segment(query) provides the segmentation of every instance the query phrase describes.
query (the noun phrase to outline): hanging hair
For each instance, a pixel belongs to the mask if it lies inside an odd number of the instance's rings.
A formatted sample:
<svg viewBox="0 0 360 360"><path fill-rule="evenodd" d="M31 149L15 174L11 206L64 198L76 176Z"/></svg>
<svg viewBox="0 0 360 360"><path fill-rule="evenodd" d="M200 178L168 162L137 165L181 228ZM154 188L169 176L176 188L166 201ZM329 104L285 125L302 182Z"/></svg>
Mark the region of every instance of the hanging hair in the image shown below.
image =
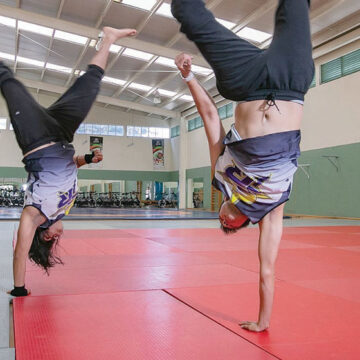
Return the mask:
<svg viewBox="0 0 360 360"><path fill-rule="evenodd" d="M55 252L58 241L58 239L54 239L49 241L44 241L42 238L43 232L46 230L39 227L36 229L29 253L29 259L36 264L44 269L49 276L49 269L53 267L57 264L63 264L62 260L54 254Z"/></svg>

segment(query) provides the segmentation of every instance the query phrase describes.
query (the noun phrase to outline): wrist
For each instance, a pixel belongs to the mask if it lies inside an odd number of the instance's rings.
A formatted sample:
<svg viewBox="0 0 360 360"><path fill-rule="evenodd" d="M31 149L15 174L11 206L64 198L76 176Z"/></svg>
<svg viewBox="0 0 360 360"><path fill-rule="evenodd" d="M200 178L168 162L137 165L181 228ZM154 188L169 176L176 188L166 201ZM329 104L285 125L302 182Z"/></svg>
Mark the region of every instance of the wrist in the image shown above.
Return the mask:
<svg viewBox="0 0 360 360"><path fill-rule="evenodd" d="M92 163L92 159L93 159L95 155L94 152L90 154L85 154L84 157L85 163L88 164Z"/></svg>
<svg viewBox="0 0 360 360"><path fill-rule="evenodd" d="M195 76L193 72L191 71L190 71L187 76L184 76L181 72L180 74L181 78L186 82L190 82L191 80L195 78Z"/></svg>
<svg viewBox="0 0 360 360"><path fill-rule="evenodd" d="M14 288L10 293L11 295L16 297L21 296L26 296L28 295L28 291L25 287L25 285L20 287L14 286Z"/></svg>

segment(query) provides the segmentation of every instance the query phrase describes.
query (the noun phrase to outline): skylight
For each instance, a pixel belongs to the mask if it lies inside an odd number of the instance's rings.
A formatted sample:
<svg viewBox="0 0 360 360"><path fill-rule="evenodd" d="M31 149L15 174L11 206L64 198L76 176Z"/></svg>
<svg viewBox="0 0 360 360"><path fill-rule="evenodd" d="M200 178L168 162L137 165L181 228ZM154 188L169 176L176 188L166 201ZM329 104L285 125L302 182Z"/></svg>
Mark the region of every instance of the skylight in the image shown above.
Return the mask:
<svg viewBox="0 0 360 360"><path fill-rule="evenodd" d="M104 75L103 80L104 82L108 83L122 86L123 85L127 82L126 81L119 79L111 77L105 76Z"/></svg>
<svg viewBox="0 0 360 360"><path fill-rule="evenodd" d="M149 53L133 49L129 48L127 48L123 53L124 57L125 56L136 58L145 61L149 61L154 55Z"/></svg>
<svg viewBox="0 0 360 360"><path fill-rule="evenodd" d="M26 22L22 21L19 21L18 24L19 29L27 31L34 33L43 35L48 36L52 36L53 30L53 29L47 27L41 26Z"/></svg>
<svg viewBox="0 0 360 360"><path fill-rule="evenodd" d="M178 68L177 67L175 64L174 59L172 59L164 57L159 57L155 62L155 63L166 66L174 68Z"/></svg>
<svg viewBox="0 0 360 360"><path fill-rule="evenodd" d="M156 14L161 15L167 17L173 17L171 11L171 5L167 3L163 3L157 11Z"/></svg>
<svg viewBox="0 0 360 360"><path fill-rule="evenodd" d="M0 16L0 24L2 24L9 27L15 28L16 24L16 20L11 18Z"/></svg>
<svg viewBox="0 0 360 360"><path fill-rule="evenodd" d="M70 33L61 31L60 30L56 30L55 33L54 38L57 39L66 41L82 45L85 45L88 39L88 38Z"/></svg>
<svg viewBox="0 0 360 360"><path fill-rule="evenodd" d="M137 83L134 83L134 82L129 85L129 88L142 91L146 91L146 92L152 89L151 88L150 86L149 86Z"/></svg>
<svg viewBox="0 0 360 360"><path fill-rule="evenodd" d="M110 52L115 53L119 53L119 52L122 48L122 47L118 45L112 44L110 47Z"/></svg>
<svg viewBox="0 0 360 360"><path fill-rule="evenodd" d="M212 71L211 69L196 65L192 65L192 70L195 74L196 73L203 75L209 75L213 72Z"/></svg>
<svg viewBox="0 0 360 360"><path fill-rule="evenodd" d="M0 59L6 59L8 60L15 61L15 55L6 53L0 52Z"/></svg>
<svg viewBox="0 0 360 360"><path fill-rule="evenodd" d="M52 70L65 73L71 73L72 69L67 67L61 66L55 64L49 63L47 63L45 67L46 67L46 69Z"/></svg>
<svg viewBox="0 0 360 360"><path fill-rule="evenodd" d="M32 65L38 67L44 67L45 63L44 62L32 59L19 56L17 56L17 60L18 62L27 64Z"/></svg>
<svg viewBox="0 0 360 360"><path fill-rule="evenodd" d="M236 24L232 22L218 18L216 18L217 21L228 29L232 29Z"/></svg>
<svg viewBox="0 0 360 360"><path fill-rule="evenodd" d="M158 89L158 91L160 94L161 95L167 97L172 97L176 95L177 93L175 92L163 89Z"/></svg>
<svg viewBox="0 0 360 360"><path fill-rule="evenodd" d="M193 97L189 95L183 95L178 99L184 100L182 101L192 102L194 101Z"/></svg>
<svg viewBox="0 0 360 360"><path fill-rule="evenodd" d="M237 33L238 36L247 40L253 41L257 43L261 43L271 38L272 36L271 34L254 29L249 27L245 27Z"/></svg>
<svg viewBox="0 0 360 360"><path fill-rule="evenodd" d="M123 0L122 3L123 4L138 8L142 9L143 10L148 10L148 11L152 9L156 3L156 0Z"/></svg>

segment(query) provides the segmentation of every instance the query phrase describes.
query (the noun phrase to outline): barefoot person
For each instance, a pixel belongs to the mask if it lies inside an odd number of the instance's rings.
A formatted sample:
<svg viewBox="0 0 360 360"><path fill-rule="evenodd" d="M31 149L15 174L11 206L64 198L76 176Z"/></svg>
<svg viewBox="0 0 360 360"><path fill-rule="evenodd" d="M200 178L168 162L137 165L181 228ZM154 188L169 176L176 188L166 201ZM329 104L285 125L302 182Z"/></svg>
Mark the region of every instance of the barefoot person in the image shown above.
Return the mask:
<svg viewBox="0 0 360 360"><path fill-rule="evenodd" d="M68 213L74 202L77 192L77 168L91 162L98 162L102 160L102 154L98 152L83 156L74 156L74 148L71 144L75 132L88 113L97 96L108 58L110 46L118 39L136 34L136 30L128 29L121 30L105 27L99 41L98 51L88 66L87 71L52 105L48 108L44 108L37 103L20 82L15 79L11 70L0 61L0 83L1 91L6 101L17 141L24 156L23 160L28 176L27 188L25 194L25 204L21 216L13 262L14 280L14 288L10 293L14 296L25 296L29 294L25 286L26 259L28 257L46 271L57 263L61 263L60 259L52 253L63 232L62 218Z"/></svg>
<svg viewBox="0 0 360 360"><path fill-rule="evenodd" d="M262 50L240 38L217 22L202 0L172 0L172 13L181 24L181 29L197 46L214 71L216 77L218 90L225 98L236 101L235 122L228 134L225 133L214 102L197 81L191 71L191 57L183 53L176 58L176 63L192 94L199 112L204 122L210 150L211 165L214 174L213 185L223 193L225 199L219 211L219 219L223 230L228 233L236 231L250 222L259 224L260 233L259 244L260 274L260 309L257 321L247 321L240 324L245 329L258 332L269 328L273 302L275 265L282 233L282 225L284 203L289 199L294 174L297 169L297 159L300 154L300 127L303 114L304 97L313 79L314 69L309 21L309 0L280 0L276 14L274 38L269 48Z"/></svg>

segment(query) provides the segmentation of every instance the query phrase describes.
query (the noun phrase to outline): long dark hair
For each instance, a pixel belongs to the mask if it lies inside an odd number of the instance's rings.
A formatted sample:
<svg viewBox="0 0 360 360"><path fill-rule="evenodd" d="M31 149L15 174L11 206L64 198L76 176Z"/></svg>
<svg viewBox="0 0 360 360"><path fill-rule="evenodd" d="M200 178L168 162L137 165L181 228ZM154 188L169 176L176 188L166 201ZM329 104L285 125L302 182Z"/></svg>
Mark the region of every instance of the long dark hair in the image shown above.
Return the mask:
<svg viewBox="0 0 360 360"><path fill-rule="evenodd" d="M42 234L45 229L37 228L29 251L29 259L36 264L44 269L49 276L49 269L53 267L57 264L63 264L62 260L57 256L55 254L56 247L59 239L55 239L48 241L44 241L42 238Z"/></svg>

